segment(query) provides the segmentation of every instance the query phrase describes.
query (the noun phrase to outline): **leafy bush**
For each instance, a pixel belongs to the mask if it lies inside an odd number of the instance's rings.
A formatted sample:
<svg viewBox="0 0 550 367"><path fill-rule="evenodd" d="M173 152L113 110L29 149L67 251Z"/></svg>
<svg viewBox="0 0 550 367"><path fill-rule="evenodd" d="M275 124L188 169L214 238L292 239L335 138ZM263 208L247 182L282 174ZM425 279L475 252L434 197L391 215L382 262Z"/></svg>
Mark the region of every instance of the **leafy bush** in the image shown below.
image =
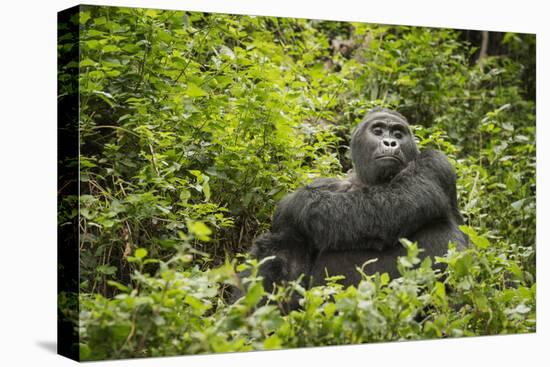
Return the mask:
<svg viewBox="0 0 550 367"><path fill-rule="evenodd" d="M80 202L81 310L78 321L82 359L119 358L264 349L523 332L535 331L535 107L530 84L534 79L533 51L534 35L505 34L503 44L506 53L487 57L481 64L471 61L476 49L456 30L395 26L108 7L86 7L74 21L80 25L80 60L61 70L59 78L67 78L79 68L81 197L68 197L60 220L75 218L74 203ZM446 257L418 262L418 247L405 241L409 254L398 262L402 277L390 280L386 273L367 277L356 287L343 288L334 277L325 286L304 290L296 283L266 295L255 272L240 285L235 273L237 254L246 253L254 237L270 227L270 216L279 198L317 177L343 175L350 167L348 143L351 129L373 105L395 108L411 119L421 147L432 147L445 151L457 169L459 200L474 246L460 253L451 248ZM228 284L246 288L245 296L234 304L228 304L225 295ZM292 293L298 293L303 309L285 314L281 307ZM60 37L59 54L70 52L71 38ZM449 265L443 275L431 269L434 260ZM247 259L244 265L257 270L257 262Z"/></svg>
<svg viewBox="0 0 550 367"><path fill-rule="evenodd" d="M436 260L448 264L445 276L431 269L432 262L428 257L421 263L417 256L420 250L415 244L404 241L408 255L399 259L399 269L402 277L391 280L387 274L368 275L355 287L342 288L336 276L325 285L306 290L296 283L270 294L264 293L255 260L248 263L255 271L245 279L247 294L233 304L227 304L218 296L225 283L235 284L236 274L230 262L216 269L201 271L196 267L177 270L164 263L156 276L138 272L134 274L135 288L113 283L121 292L112 300L96 294L82 297L84 311L80 317L82 337L81 356L86 359L120 358L237 351L348 344L383 341L533 332L535 327L535 304L536 286L522 270L519 263L502 254L498 246L465 227L472 239L473 247L460 253L452 248L446 256ZM302 309L285 314L280 311L292 292L300 294ZM259 303L263 296L269 297L266 304Z"/></svg>

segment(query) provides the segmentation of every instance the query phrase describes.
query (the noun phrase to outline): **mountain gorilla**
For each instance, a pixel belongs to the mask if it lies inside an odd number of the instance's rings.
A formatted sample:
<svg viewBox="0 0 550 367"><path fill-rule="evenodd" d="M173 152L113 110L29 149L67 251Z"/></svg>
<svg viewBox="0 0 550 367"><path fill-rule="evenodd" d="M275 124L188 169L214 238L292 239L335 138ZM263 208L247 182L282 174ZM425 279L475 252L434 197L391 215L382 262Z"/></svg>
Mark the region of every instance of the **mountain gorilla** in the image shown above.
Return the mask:
<svg viewBox="0 0 550 367"><path fill-rule="evenodd" d="M364 270L368 274L387 271L393 278L398 275L396 264L397 257L406 255L406 249L398 243L402 237L416 242L425 250L421 256L441 256L446 253L449 240L460 248L467 244L468 239L457 227L463 222L457 206L455 173L445 155L437 150L418 151L407 121L401 114L391 110L379 108L371 111L355 129L352 135L351 146L354 174L349 179L322 178L285 197L278 205L273 218L272 231L257 238L251 251L253 256L260 259L272 255L276 258L261 264L260 273L264 278L264 286L269 292L274 284L296 279L301 274L305 274L313 284L321 284L327 275L345 275L345 285L358 283L362 276L355 269L369 259L377 259L375 263L368 264Z"/></svg>

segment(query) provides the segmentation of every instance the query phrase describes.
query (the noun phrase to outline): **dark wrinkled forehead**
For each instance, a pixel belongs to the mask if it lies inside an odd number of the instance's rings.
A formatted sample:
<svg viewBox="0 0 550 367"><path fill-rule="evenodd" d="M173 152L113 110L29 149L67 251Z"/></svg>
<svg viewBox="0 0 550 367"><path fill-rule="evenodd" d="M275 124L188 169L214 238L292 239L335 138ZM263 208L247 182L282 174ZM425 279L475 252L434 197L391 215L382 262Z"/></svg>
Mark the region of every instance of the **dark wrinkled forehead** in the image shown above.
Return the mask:
<svg viewBox="0 0 550 367"><path fill-rule="evenodd" d="M391 122L397 122L402 123L407 126L409 126L408 122L403 116L399 115L400 114L383 111L370 112L364 119L363 122L366 126L367 125L374 121Z"/></svg>

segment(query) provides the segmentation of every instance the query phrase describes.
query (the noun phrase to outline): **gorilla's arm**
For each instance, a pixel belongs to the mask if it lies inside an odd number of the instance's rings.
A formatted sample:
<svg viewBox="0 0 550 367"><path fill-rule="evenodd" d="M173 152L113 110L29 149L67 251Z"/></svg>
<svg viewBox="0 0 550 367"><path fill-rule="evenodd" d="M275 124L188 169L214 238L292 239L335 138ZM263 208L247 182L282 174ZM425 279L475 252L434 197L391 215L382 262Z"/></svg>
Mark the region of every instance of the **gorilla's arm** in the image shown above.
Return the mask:
<svg viewBox="0 0 550 367"><path fill-rule="evenodd" d="M359 187L355 183L348 179L344 180L335 178L321 178L306 186L305 189L311 190L315 189L316 190L320 190L332 192L348 192L356 189Z"/></svg>
<svg viewBox="0 0 550 367"><path fill-rule="evenodd" d="M386 185L367 186L347 192L343 190L326 190L331 185L337 185L336 181L304 187L283 199L276 210L273 221L273 232L285 231L290 227L308 239L312 251L368 249L381 249L394 246L399 238L410 236L425 225L437 220L448 217L456 205L456 179L454 171L445 155L437 150L425 150Z"/></svg>

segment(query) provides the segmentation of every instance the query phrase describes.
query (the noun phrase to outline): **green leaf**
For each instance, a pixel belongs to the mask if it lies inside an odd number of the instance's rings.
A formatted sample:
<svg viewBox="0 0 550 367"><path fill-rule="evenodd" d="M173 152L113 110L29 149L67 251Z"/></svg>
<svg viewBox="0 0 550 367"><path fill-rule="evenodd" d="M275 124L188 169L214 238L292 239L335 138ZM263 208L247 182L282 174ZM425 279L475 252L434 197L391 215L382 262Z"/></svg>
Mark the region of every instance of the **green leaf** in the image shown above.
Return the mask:
<svg viewBox="0 0 550 367"><path fill-rule="evenodd" d="M208 93L195 84L193 83L189 83L187 88L186 93L189 97L200 97L208 95Z"/></svg>
<svg viewBox="0 0 550 367"><path fill-rule="evenodd" d="M112 280L108 280L107 283L108 284L115 287L116 288L124 292L128 292L127 293L131 290L128 287L118 282Z"/></svg>
<svg viewBox="0 0 550 367"><path fill-rule="evenodd" d="M514 310L514 312L516 312L520 314L526 314L530 312L531 310L532 309L524 304L519 304Z"/></svg>
<svg viewBox="0 0 550 367"><path fill-rule="evenodd" d="M91 16L89 11L83 11L85 12L80 12L80 24L86 24L86 23L90 18Z"/></svg>
<svg viewBox="0 0 550 367"><path fill-rule="evenodd" d="M124 341L128 336L131 330L131 326L132 325L124 323L126 324L120 324L114 325L110 327L110 331L113 335L113 339L117 341Z"/></svg>
<svg viewBox="0 0 550 367"><path fill-rule="evenodd" d="M435 294L442 299L443 299L446 297L446 293L445 286L442 282L436 282L435 284L434 291L435 289Z"/></svg>
<svg viewBox="0 0 550 367"><path fill-rule="evenodd" d="M90 348L87 344L81 343L79 343L79 355L81 360L86 360L90 357L91 353L91 349Z"/></svg>
<svg viewBox="0 0 550 367"><path fill-rule="evenodd" d="M385 285L389 284L390 280L390 277L388 273L382 273L380 277L380 281L381 285Z"/></svg>
<svg viewBox="0 0 550 367"><path fill-rule="evenodd" d="M210 187L208 183L209 182L204 182L202 186L202 190L205 197L205 199L207 202L210 198L211 194Z"/></svg>
<svg viewBox="0 0 550 367"><path fill-rule="evenodd" d="M479 292L475 292L473 297L475 305L476 305L479 310L483 312L487 312L489 311L489 307L488 300L486 296Z"/></svg>
<svg viewBox="0 0 550 367"><path fill-rule="evenodd" d="M276 335L271 335L271 336L267 338L264 342L264 348L267 349L280 349L282 344L282 340Z"/></svg>
<svg viewBox="0 0 550 367"><path fill-rule="evenodd" d="M457 277L463 277L469 274L472 267L473 262L473 258L471 254L469 253L464 253L457 259L454 265L454 269L457 273Z"/></svg>
<svg viewBox="0 0 550 367"><path fill-rule="evenodd" d="M258 282L254 284L251 288L249 288L244 300L245 304L249 307L253 307L254 306L259 302L263 295L264 291L262 284Z"/></svg>
<svg viewBox="0 0 550 367"><path fill-rule="evenodd" d="M523 205L526 200L527 199L521 199L516 201L512 203L511 202L511 207L515 210L520 210L523 206Z"/></svg>
<svg viewBox="0 0 550 367"><path fill-rule="evenodd" d="M106 17L102 16L101 17L95 18L93 21L95 25L102 25L106 23Z"/></svg>
<svg viewBox="0 0 550 367"><path fill-rule="evenodd" d="M479 236L476 231L472 228L471 227L462 225L460 228L464 233L468 235L471 242L478 248L482 249L486 249L490 247L490 243L488 239L484 237Z"/></svg>
<svg viewBox="0 0 550 367"><path fill-rule="evenodd" d="M102 51L106 53L109 52L113 52L120 51L120 48L115 45L106 45L106 46L102 48Z"/></svg>
<svg viewBox="0 0 550 367"><path fill-rule="evenodd" d="M91 59L87 58L81 61L80 61L79 65L81 68L86 67L92 66L96 66L97 63Z"/></svg>
<svg viewBox="0 0 550 367"><path fill-rule="evenodd" d="M188 221L187 224L190 233L195 237L203 241L207 241L210 239L209 235L213 232L202 222L196 221Z"/></svg>
<svg viewBox="0 0 550 367"><path fill-rule="evenodd" d="M184 300L184 302L190 306L192 308L194 313L198 315L202 315L204 312L210 308L209 305L204 304L197 298L193 296L189 295L187 295Z"/></svg>
<svg viewBox="0 0 550 367"><path fill-rule="evenodd" d="M97 267L97 272L107 275L113 275L116 273L117 269L115 266L112 266L105 264Z"/></svg>
<svg viewBox="0 0 550 367"><path fill-rule="evenodd" d="M327 303L326 303L323 310L326 316L329 318L333 317L334 313L335 315L336 308L336 304L331 302Z"/></svg>
<svg viewBox="0 0 550 367"><path fill-rule="evenodd" d="M226 56L227 57L231 60L233 60L235 58L235 54L234 53L231 49L224 45L222 45L219 51L220 55Z"/></svg>
<svg viewBox="0 0 550 367"><path fill-rule="evenodd" d="M145 248L139 248L135 250L134 255L136 258L141 259L145 258L147 256L148 252Z"/></svg>
<svg viewBox="0 0 550 367"><path fill-rule="evenodd" d="M115 106L116 104L114 100L114 97L110 94L102 91L94 90L93 93L98 96L110 106L111 108Z"/></svg>
<svg viewBox="0 0 550 367"><path fill-rule="evenodd" d="M153 9L149 9L145 11L145 14L146 16L154 18L155 17L158 15L158 11Z"/></svg>

